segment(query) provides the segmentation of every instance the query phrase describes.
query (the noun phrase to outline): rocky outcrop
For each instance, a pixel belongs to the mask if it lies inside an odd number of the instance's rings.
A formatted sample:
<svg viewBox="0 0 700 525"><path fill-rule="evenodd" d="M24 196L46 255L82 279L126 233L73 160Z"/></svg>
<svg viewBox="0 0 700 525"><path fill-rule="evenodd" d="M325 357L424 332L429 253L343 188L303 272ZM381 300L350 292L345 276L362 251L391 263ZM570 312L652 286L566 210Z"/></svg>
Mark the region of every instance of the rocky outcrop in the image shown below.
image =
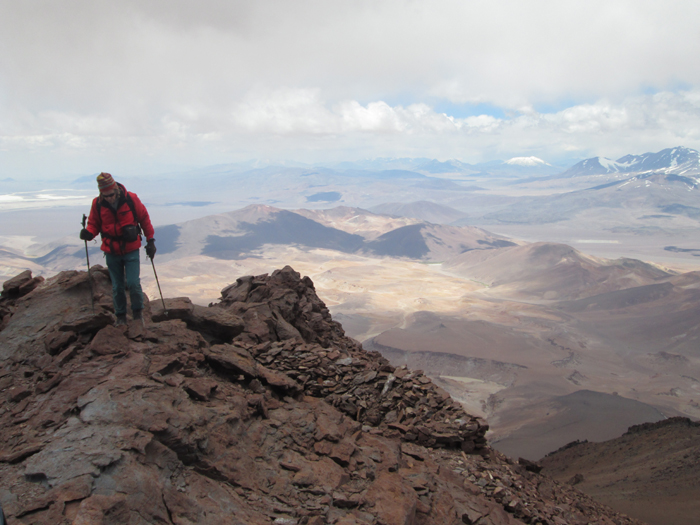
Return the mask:
<svg viewBox="0 0 700 525"><path fill-rule="evenodd" d="M193 524L396 524L635 523L598 505L565 485L556 484L488 449L484 436L486 423L466 413L421 372L392 367L379 353L365 352L358 343L347 337L315 293L312 282L287 267L270 275L242 278L222 291L221 300L205 309L182 298L165 300L165 306L147 303L148 325L113 326L108 272L95 266L91 285L85 272L64 272L22 293L2 295L3 328L0 332L0 390L4 400L0 413L0 501L10 524Z"/></svg>
<svg viewBox="0 0 700 525"><path fill-rule="evenodd" d="M31 271L27 270L8 280L3 283L1 298L6 299L11 299L18 298L25 295L34 289L45 280L42 276L32 277Z"/></svg>

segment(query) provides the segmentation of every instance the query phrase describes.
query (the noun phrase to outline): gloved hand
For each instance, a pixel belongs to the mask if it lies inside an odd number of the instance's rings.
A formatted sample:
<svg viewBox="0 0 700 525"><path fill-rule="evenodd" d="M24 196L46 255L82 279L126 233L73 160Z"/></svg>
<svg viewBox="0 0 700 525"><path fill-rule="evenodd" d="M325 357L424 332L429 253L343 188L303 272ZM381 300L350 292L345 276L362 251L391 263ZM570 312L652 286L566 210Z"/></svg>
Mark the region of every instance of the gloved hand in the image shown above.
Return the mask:
<svg viewBox="0 0 700 525"><path fill-rule="evenodd" d="M80 239L82 240L89 241L93 239L94 235L85 228L83 228L80 233Z"/></svg>
<svg viewBox="0 0 700 525"><path fill-rule="evenodd" d="M147 244L145 248L146 253L149 258L153 259L156 253L155 239L151 239L147 241Z"/></svg>

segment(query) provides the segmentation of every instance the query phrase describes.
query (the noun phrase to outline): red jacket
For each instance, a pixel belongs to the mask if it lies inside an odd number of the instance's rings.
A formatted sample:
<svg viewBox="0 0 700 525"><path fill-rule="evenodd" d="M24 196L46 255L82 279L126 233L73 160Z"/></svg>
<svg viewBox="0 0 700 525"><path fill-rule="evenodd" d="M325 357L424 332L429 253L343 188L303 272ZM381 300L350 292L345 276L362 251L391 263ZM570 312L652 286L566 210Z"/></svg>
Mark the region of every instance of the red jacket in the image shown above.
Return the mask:
<svg viewBox="0 0 700 525"><path fill-rule="evenodd" d="M123 227L132 224L138 224L147 240L154 239L154 230L147 210L136 194L127 192L123 185L118 184L121 194L116 204L116 212L100 195L93 200L86 228L93 235L101 234L102 240L101 250L116 255L123 255L139 249L141 245L141 234L134 242L126 243L121 236ZM132 212L126 198L127 193L131 198L136 216Z"/></svg>

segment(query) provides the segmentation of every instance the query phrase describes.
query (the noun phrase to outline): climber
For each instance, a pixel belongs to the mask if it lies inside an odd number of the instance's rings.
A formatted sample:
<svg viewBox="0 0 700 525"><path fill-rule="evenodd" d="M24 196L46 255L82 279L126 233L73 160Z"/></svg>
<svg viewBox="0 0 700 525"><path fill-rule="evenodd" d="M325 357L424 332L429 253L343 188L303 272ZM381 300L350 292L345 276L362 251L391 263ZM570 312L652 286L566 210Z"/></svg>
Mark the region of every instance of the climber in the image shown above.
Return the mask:
<svg viewBox="0 0 700 525"><path fill-rule="evenodd" d="M114 310L117 317L117 326L126 324L127 304L125 287L129 290L133 319L143 321L143 296L140 280L140 270L139 249L141 245L141 233L148 239L145 249L147 255L152 260L156 253L154 230L147 210L136 194L128 192L123 185L115 182L111 175L103 172L96 176L100 195L93 200L87 224L80 232L80 239L90 241L99 233L102 239L101 248L104 253L112 284Z"/></svg>

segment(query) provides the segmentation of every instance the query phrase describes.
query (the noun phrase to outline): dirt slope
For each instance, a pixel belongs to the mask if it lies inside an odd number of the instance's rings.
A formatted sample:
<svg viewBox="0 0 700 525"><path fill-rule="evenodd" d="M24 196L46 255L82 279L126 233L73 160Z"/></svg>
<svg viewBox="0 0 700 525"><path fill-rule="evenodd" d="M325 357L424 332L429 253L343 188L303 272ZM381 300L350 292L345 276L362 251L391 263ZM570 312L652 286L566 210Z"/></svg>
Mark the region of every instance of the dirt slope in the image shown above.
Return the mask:
<svg viewBox="0 0 700 525"><path fill-rule="evenodd" d="M697 523L700 512L700 489L697 484L700 477L700 423L684 418L672 418L658 422L631 427L625 434L618 438L600 443L574 443L549 455L541 460L547 474L558 480L573 483L578 489L619 510L653 525L693 525Z"/></svg>

